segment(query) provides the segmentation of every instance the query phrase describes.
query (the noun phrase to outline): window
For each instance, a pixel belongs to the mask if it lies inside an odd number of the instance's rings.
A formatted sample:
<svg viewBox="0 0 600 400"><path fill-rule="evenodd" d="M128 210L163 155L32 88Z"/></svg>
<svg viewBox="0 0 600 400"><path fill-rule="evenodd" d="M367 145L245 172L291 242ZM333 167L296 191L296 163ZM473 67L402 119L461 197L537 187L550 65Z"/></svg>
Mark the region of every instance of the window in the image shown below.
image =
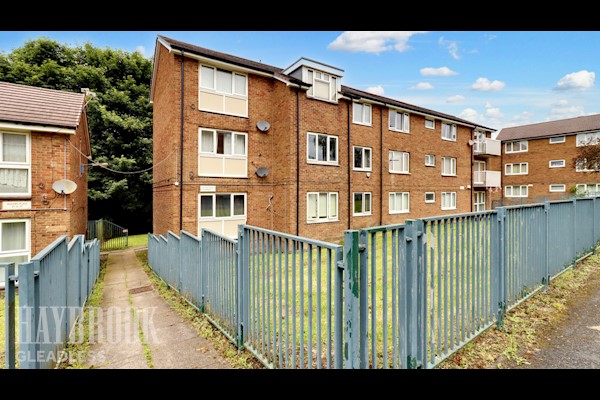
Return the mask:
<svg viewBox="0 0 600 400"><path fill-rule="evenodd" d="M200 219L233 218L245 217L246 213L246 195L242 193L221 193L217 194L200 194Z"/></svg>
<svg viewBox="0 0 600 400"><path fill-rule="evenodd" d="M354 210L353 215L358 216L371 215L372 211L371 212L372 200L372 196L370 192L360 192L358 193L354 193Z"/></svg>
<svg viewBox="0 0 600 400"><path fill-rule="evenodd" d="M211 129L203 128L199 128L199 144L198 175L210 177L230 177L247 178L247 133Z"/></svg>
<svg viewBox="0 0 600 400"><path fill-rule="evenodd" d="M7 219L5 220L0 220L0 263L13 262L17 264L28 262L30 257L30 221L23 219Z"/></svg>
<svg viewBox="0 0 600 400"><path fill-rule="evenodd" d="M552 184L550 185L549 186L549 192L565 192L566 190L566 185L564 184Z"/></svg>
<svg viewBox="0 0 600 400"><path fill-rule="evenodd" d="M526 185L521 185L519 186L506 186L505 189L505 197L528 197L528 186Z"/></svg>
<svg viewBox="0 0 600 400"><path fill-rule="evenodd" d="M474 193L474 211L476 212L481 211L485 211L486 196L486 192L482 191L478 191Z"/></svg>
<svg viewBox="0 0 600 400"><path fill-rule="evenodd" d="M514 153L527 152L528 150L528 141L524 140L526 141L517 141L509 142L505 143L505 153Z"/></svg>
<svg viewBox="0 0 600 400"><path fill-rule="evenodd" d="M451 210L456 209L456 192L442 192L441 209L444 210Z"/></svg>
<svg viewBox="0 0 600 400"><path fill-rule="evenodd" d="M435 192L426 192L425 195L425 203L435 203Z"/></svg>
<svg viewBox="0 0 600 400"><path fill-rule="evenodd" d="M435 129L435 120L433 119L426 118L425 121L425 127L429 129Z"/></svg>
<svg viewBox="0 0 600 400"><path fill-rule="evenodd" d="M557 136L549 138L549 143L552 144L563 143L566 141L566 137L564 136Z"/></svg>
<svg viewBox="0 0 600 400"><path fill-rule="evenodd" d="M600 194L600 184L577 184L576 187L576 192L577 194L590 195L596 195Z"/></svg>
<svg viewBox="0 0 600 400"><path fill-rule="evenodd" d="M456 158L450 157L442 157L442 176L456 176Z"/></svg>
<svg viewBox="0 0 600 400"><path fill-rule="evenodd" d="M330 222L338 220L338 192L309 192L307 195L307 222L309 223Z"/></svg>
<svg viewBox="0 0 600 400"><path fill-rule="evenodd" d="M578 159L576 163L576 172L594 172L600 170L600 168L596 165L587 165L587 159L583 158L582 159ZM589 163L592 164L594 163Z"/></svg>
<svg viewBox="0 0 600 400"><path fill-rule="evenodd" d="M338 137L324 134L308 133L307 136L307 156L309 163L322 164L329 164L338 165Z"/></svg>
<svg viewBox="0 0 600 400"><path fill-rule="evenodd" d="M353 123L371 126L372 110L371 105L362 103L354 102L353 105Z"/></svg>
<svg viewBox="0 0 600 400"><path fill-rule="evenodd" d="M248 80L247 75L231 71L220 69L206 65L200 65L199 102L199 110L246 117L248 113L247 106L247 102Z"/></svg>
<svg viewBox="0 0 600 400"><path fill-rule="evenodd" d="M389 214L409 213L410 209L410 192L391 192L389 195Z"/></svg>
<svg viewBox="0 0 600 400"><path fill-rule="evenodd" d="M505 175L524 175L528 174L528 163L514 163L510 164L505 164Z"/></svg>
<svg viewBox="0 0 600 400"><path fill-rule="evenodd" d="M354 170L365 171L371 171L371 156L372 152L371 148L355 146L353 147L354 151L354 161L353 159Z"/></svg>
<svg viewBox="0 0 600 400"><path fill-rule="evenodd" d="M0 133L0 196L5 197L29 197L31 193L30 135L27 133Z"/></svg>
<svg viewBox="0 0 600 400"><path fill-rule="evenodd" d="M576 141L576 146L578 147L590 145L597 144L600 139L600 132L591 132L593 133L589 133L577 134Z"/></svg>
<svg viewBox="0 0 600 400"><path fill-rule="evenodd" d="M441 136L443 140L454 141L456 141L457 135L457 127L455 124L443 123L442 124L442 136Z"/></svg>
<svg viewBox="0 0 600 400"><path fill-rule="evenodd" d="M389 173L408 174L409 172L410 154L407 152L393 151L389 151Z"/></svg>
<svg viewBox="0 0 600 400"><path fill-rule="evenodd" d="M429 166L434 167L435 165L435 155L425 155L425 166Z"/></svg>
<svg viewBox="0 0 600 400"><path fill-rule="evenodd" d="M410 116L408 113L404 113L397 111L393 110L389 110L389 129L395 131L409 133L410 129Z"/></svg>
<svg viewBox="0 0 600 400"><path fill-rule="evenodd" d="M558 168L565 167L565 160L553 160L549 161L549 168Z"/></svg>
<svg viewBox="0 0 600 400"><path fill-rule="evenodd" d="M335 77L326 73L309 69L306 69L306 82L313 84L308 90L307 95L310 97L328 101L337 102L338 83L338 79Z"/></svg>

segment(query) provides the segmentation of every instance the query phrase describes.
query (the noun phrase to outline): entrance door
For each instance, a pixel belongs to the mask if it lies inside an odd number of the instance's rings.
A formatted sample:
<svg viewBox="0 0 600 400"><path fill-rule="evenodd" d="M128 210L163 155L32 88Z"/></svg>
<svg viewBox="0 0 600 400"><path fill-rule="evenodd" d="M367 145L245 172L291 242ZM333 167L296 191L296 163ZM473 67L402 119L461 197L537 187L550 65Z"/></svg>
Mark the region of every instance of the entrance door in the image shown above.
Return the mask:
<svg viewBox="0 0 600 400"><path fill-rule="evenodd" d="M484 191L477 191L475 192L474 193L474 211L485 211L486 207L486 192Z"/></svg>
<svg viewBox="0 0 600 400"><path fill-rule="evenodd" d="M485 180L486 162L484 161L475 161L474 164L474 184L479 184L481 185L485 184Z"/></svg>

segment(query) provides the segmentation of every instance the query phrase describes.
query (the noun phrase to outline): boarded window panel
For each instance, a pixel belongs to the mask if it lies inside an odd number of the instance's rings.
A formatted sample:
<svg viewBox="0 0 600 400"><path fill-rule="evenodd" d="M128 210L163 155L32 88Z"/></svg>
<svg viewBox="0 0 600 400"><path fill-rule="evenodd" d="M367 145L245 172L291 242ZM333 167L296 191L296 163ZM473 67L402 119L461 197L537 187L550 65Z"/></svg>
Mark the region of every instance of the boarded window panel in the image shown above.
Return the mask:
<svg viewBox="0 0 600 400"><path fill-rule="evenodd" d="M246 96L246 76L237 74L234 75L235 94L243 96Z"/></svg>
<svg viewBox="0 0 600 400"><path fill-rule="evenodd" d="M353 120L356 122L363 122L363 117L362 119L363 113L363 105L359 103L353 103Z"/></svg>
<svg viewBox="0 0 600 400"><path fill-rule="evenodd" d="M202 130L201 133L201 151L204 152L210 153L214 152L214 132L212 131Z"/></svg>
<svg viewBox="0 0 600 400"><path fill-rule="evenodd" d="M232 93L232 72L220 70L217 70L217 84L216 82L217 87L217 91L218 91L230 94Z"/></svg>
<svg viewBox="0 0 600 400"><path fill-rule="evenodd" d="M409 114L405 113L403 115L403 130L407 132L411 131L410 130L410 119Z"/></svg>
<svg viewBox="0 0 600 400"><path fill-rule="evenodd" d="M328 197L327 193L319 193L319 200L318 204L319 210L318 208L319 214L319 218L327 218L328 213L327 206L327 197Z"/></svg>
<svg viewBox="0 0 600 400"><path fill-rule="evenodd" d="M244 195L234 195L234 215L237 216L241 216L245 215L245 208Z"/></svg>
<svg viewBox="0 0 600 400"><path fill-rule="evenodd" d="M330 193L329 196L329 218L335 219L338 215L338 197L337 193Z"/></svg>
<svg viewBox="0 0 600 400"><path fill-rule="evenodd" d="M332 162L337 162L337 139L330 136L329 141L329 161Z"/></svg>
<svg viewBox="0 0 600 400"><path fill-rule="evenodd" d="M218 194L214 197L216 197L216 217L231 217L231 194Z"/></svg>
<svg viewBox="0 0 600 400"><path fill-rule="evenodd" d="M330 82L330 100L335 101L337 101L337 80L335 77L331 77Z"/></svg>
<svg viewBox="0 0 600 400"><path fill-rule="evenodd" d="M309 83L312 85L313 85L313 71L311 70L307 70L307 83ZM308 96L313 96L313 86L311 86L308 90L307 93Z"/></svg>
<svg viewBox="0 0 600 400"><path fill-rule="evenodd" d="M307 210L308 218L311 219L316 219L317 217L317 211L318 199L317 194L309 194L308 197Z"/></svg>
<svg viewBox="0 0 600 400"><path fill-rule="evenodd" d="M26 142L27 138L25 135L13 134L8 134L4 133L3 136L3 147L2 151L3 155L3 162L21 162L23 163L27 161L26 146Z"/></svg>
<svg viewBox="0 0 600 400"><path fill-rule="evenodd" d="M213 217L213 196L201 196L201 217Z"/></svg>
<svg viewBox="0 0 600 400"><path fill-rule="evenodd" d="M329 98L329 87L330 87L329 83L318 80L315 80L314 87L314 96L323 99L328 100Z"/></svg>
<svg viewBox="0 0 600 400"><path fill-rule="evenodd" d="M201 74L201 87L209 89L215 89L214 76L215 72L214 68L203 66L202 65Z"/></svg>
<svg viewBox="0 0 600 400"><path fill-rule="evenodd" d="M367 124L371 124L371 119L372 109L370 105L364 105L363 114L364 112L364 117L363 122Z"/></svg>
<svg viewBox="0 0 600 400"><path fill-rule="evenodd" d="M318 135L318 161L327 161L327 137L323 135Z"/></svg>
<svg viewBox="0 0 600 400"><path fill-rule="evenodd" d="M392 110L390 110L389 113L389 127L392 129L396 129L396 112Z"/></svg>
<svg viewBox="0 0 600 400"><path fill-rule="evenodd" d="M317 158L317 144L316 146L317 140L317 136L315 135L309 135L308 138L308 159L312 160L316 160Z"/></svg>

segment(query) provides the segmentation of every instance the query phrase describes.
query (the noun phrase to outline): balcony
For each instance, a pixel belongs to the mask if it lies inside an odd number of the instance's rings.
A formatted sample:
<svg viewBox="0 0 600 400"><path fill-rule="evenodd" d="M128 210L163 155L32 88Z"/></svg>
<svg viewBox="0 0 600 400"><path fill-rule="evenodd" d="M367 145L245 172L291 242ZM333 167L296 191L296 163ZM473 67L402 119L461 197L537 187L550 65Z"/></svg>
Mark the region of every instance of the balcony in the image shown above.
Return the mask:
<svg viewBox="0 0 600 400"><path fill-rule="evenodd" d="M473 187L484 187L486 188L491 187L501 187L501 172L497 171L475 171L473 174Z"/></svg>
<svg viewBox="0 0 600 400"><path fill-rule="evenodd" d="M475 156L486 157L497 156L501 156L501 141L492 139L487 138L475 140L473 147L473 151Z"/></svg>

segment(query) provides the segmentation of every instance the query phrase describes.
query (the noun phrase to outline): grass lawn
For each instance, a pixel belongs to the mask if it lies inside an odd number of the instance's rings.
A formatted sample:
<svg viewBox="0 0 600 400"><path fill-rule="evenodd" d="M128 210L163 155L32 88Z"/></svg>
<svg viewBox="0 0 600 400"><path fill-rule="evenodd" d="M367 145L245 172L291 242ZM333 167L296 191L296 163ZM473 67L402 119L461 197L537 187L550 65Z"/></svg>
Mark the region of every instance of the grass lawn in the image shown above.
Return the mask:
<svg viewBox="0 0 600 400"><path fill-rule="evenodd" d="M125 238L114 238L107 241L103 243L101 247L102 251L118 250L122 249L142 246L146 246L148 241L148 234L140 234L138 235L132 235L127 238L127 246L125 246Z"/></svg>

